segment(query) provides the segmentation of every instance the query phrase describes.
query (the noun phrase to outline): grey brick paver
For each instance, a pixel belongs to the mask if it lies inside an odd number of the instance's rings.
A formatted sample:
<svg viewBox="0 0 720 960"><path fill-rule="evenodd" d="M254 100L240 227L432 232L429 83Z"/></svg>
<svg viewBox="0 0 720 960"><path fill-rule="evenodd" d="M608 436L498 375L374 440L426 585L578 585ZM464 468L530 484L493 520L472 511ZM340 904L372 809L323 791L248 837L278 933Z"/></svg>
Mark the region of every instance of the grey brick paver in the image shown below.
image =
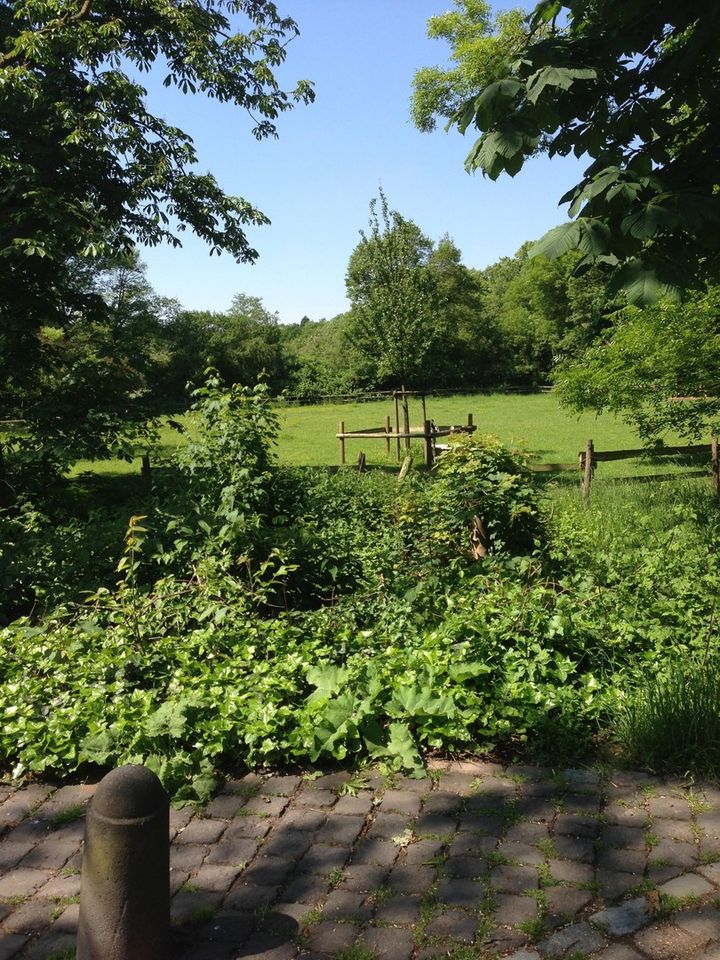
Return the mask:
<svg viewBox="0 0 720 960"><path fill-rule="evenodd" d="M337 796L350 774L343 771L310 781L287 775L249 776L227 784L203 811L171 811L171 890L178 955L197 960L300 960L324 960L356 943L367 945L380 960L429 960L472 945L482 920L483 941L473 948L494 959L536 960L582 952L596 960L720 960L720 912L713 904L720 891L720 864L699 862L720 847L720 790L708 785L695 787L692 810L682 785L627 773L600 780L594 771L565 771L559 778L537 768L515 767L506 772L498 765L470 762L438 764L439 782L396 777L393 784L370 771L360 791ZM80 854L83 817L51 829L54 814L89 802L93 783L59 789L34 784L21 790L0 788L0 912L0 960L42 960L73 945L77 922ZM653 923L643 892L651 882L681 901L668 923ZM517 926L538 916L538 887L547 882L546 869L555 882L541 888L546 934L538 946ZM420 947L415 942L422 906L431 890L433 908ZM495 909L487 917L489 895Z"/></svg>

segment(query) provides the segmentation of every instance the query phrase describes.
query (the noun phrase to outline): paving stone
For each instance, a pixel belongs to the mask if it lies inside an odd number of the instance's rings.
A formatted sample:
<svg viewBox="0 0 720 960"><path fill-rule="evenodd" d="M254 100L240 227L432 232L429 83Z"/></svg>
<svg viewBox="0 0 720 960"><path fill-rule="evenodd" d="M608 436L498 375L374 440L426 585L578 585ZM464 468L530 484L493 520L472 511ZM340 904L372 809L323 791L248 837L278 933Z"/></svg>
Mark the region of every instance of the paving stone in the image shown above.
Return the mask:
<svg viewBox="0 0 720 960"><path fill-rule="evenodd" d="M635 932L645 926L651 919L648 911L646 899L642 897L626 901L615 907L607 908L592 915L590 920L604 929L608 934L619 937Z"/></svg>
<svg viewBox="0 0 720 960"><path fill-rule="evenodd" d="M592 896L587 890L564 887L552 887L545 889L548 908L548 914L553 920L553 926L555 920L566 919L571 919L588 905L592 901Z"/></svg>
<svg viewBox="0 0 720 960"><path fill-rule="evenodd" d="M47 839L35 846L21 861L20 867L51 870L59 870L79 849L79 843L72 841L61 841L53 839Z"/></svg>
<svg viewBox="0 0 720 960"><path fill-rule="evenodd" d="M477 776L469 771L465 772L457 770L453 770L443 775L440 782L440 788L445 792L452 792L464 798L473 794L478 786L477 781Z"/></svg>
<svg viewBox="0 0 720 960"><path fill-rule="evenodd" d="M503 831L505 821L500 815L483 813L479 811L468 811L460 821L459 830L463 835L467 834L484 835L495 838Z"/></svg>
<svg viewBox="0 0 720 960"><path fill-rule="evenodd" d="M27 868L18 868L0 878L0 898L12 899L10 898L29 896L44 885L53 876L52 871Z"/></svg>
<svg viewBox="0 0 720 960"><path fill-rule="evenodd" d="M54 933L51 928L47 934L29 943L22 955L23 960L54 960L69 953L74 950L76 943L76 935L66 933Z"/></svg>
<svg viewBox="0 0 720 960"><path fill-rule="evenodd" d="M273 776L263 782L260 787L258 793L259 796L270 795L275 795L285 797L291 797L297 790L301 782L301 778L297 776Z"/></svg>
<svg viewBox="0 0 720 960"><path fill-rule="evenodd" d="M0 937L0 960L9 960L17 955L29 938L27 935L13 934L3 934Z"/></svg>
<svg viewBox="0 0 720 960"><path fill-rule="evenodd" d="M249 773L239 779L230 779L222 786L221 793L230 793L239 794L246 797L254 795L260 787L263 781L262 777L254 773Z"/></svg>
<svg viewBox="0 0 720 960"><path fill-rule="evenodd" d="M210 847L206 862L210 864L222 863L227 864L243 865L249 862L257 852L257 844L255 839L249 838L235 837L222 840Z"/></svg>
<svg viewBox="0 0 720 960"><path fill-rule="evenodd" d="M337 791L352 778L352 774L347 771L338 771L333 773L323 775L313 780L306 780L305 791L322 790Z"/></svg>
<svg viewBox="0 0 720 960"><path fill-rule="evenodd" d="M170 857L169 859L171 871L184 872L192 872L198 868L208 854L210 847L198 844L189 844L177 845L173 844L170 848Z"/></svg>
<svg viewBox="0 0 720 960"><path fill-rule="evenodd" d="M637 874L627 873L622 871L606 870L598 870L596 874L596 880L602 891L603 896L606 901L613 901L623 896L631 890L638 882L639 878Z"/></svg>
<svg viewBox="0 0 720 960"><path fill-rule="evenodd" d="M692 910L678 911L673 918L675 925L687 932L712 940L720 940L720 913L716 907L706 906L701 908Z"/></svg>
<svg viewBox="0 0 720 960"><path fill-rule="evenodd" d="M28 813L41 804L51 793L51 787L44 785L32 784L18 790L0 805L0 827L17 823L26 817Z"/></svg>
<svg viewBox="0 0 720 960"><path fill-rule="evenodd" d="M387 876L388 868L369 864L359 864L353 863L344 868L344 887L350 890L367 891L375 890L385 882Z"/></svg>
<svg viewBox="0 0 720 960"><path fill-rule="evenodd" d="M648 818L648 811L642 806L628 806L621 804L610 803L603 809L603 817L608 825L619 825L629 827L635 827L640 829L644 829Z"/></svg>
<svg viewBox="0 0 720 960"><path fill-rule="evenodd" d="M295 865L294 861L286 858L272 857L258 857L243 873L243 882L259 884L265 886L272 886L282 884Z"/></svg>
<svg viewBox="0 0 720 960"><path fill-rule="evenodd" d="M3 923L1 937L5 931L17 934L37 935L51 924L55 907L51 901L31 899L19 905Z"/></svg>
<svg viewBox="0 0 720 960"><path fill-rule="evenodd" d="M50 824L45 820L28 818L13 828L7 836L7 839L17 842L21 842L27 840L38 842L50 836L51 832Z"/></svg>
<svg viewBox="0 0 720 960"><path fill-rule="evenodd" d="M315 842L326 844L339 844L350 845L354 843L364 826L366 818L359 816L332 817L316 834Z"/></svg>
<svg viewBox="0 0 720 960"><path fill-rule="evenodd" d="M536 951L531 949L521 949L514 952L510 955L506 957L506 960L541 960L540 954Z"/></svg>
<svg viewBox="0 0 720 960"><path fill-rule="evenodd" d="M458 816L460 811L463 806L463 799L456 794L447 791L443 789L440 789L427 796L423 805L423 814L436 814L449 817L453 817Z"/></svg>
<svg viewBox="0 0 720 960"><path fill-rule="evenodd" d="M301 932L306 932L308 928L308 918L311 912L307 903L292 902L282 903L275 903L270 910L258 917L258 925L260 929L285 936L295 937Z"/></svg>
<svg viewBox="0 0 720 960"><path fill-rule="evenodd" d="M45 899L54 900L66 900L79 895L80 887L80 873L66 876L61 874L57 875L50 880L42 887L38 895Z"/></svg>
<svg viewBox="0 0 720 960"><path fill-rule="evenodd" d="M440 882L437 892L437 901L454 906L460 906L470 909L477 909L485 898L485 888L483 882L470 880L445 879Z"/></svg>
<svg viewBox="0 0 720 960"><path fill-rule="evenodd" d="M657 863L649 861L645 876L656 885L660 885L678 876L684 872L683 868L678 866L667 865L661 862Z"/></svg>
<svg viewBox="0 0 720 960"><path fill-rule="evenodd" d="M346 795L339 798L333 809L333 815L359 815L366 816L373 808L373 801L374 797L372 793L365 791L361 791L355 796Z"/></svg>
<svg viewBox="0 0 720 960"><path fill-rule="evenodd" d="M354 925L346 923L322 922L316 926L312 927L308 939L308 945L311 950L326 954L334 954L347 949L353 944L357 935L357 929Z"/></svg>
<svg viewBox="0 0 720 960"><path fill-rule="evenodd" d="M454 817L449 817L442 814L424 813L419 816L415 822L414 827L415 834L419 836L452 836L456 831L458 823L458 819Z"/></svg>
<svg viewBox="0 0 720 960"><path fill-rule="evenodd" d="M216 910L222 900L222 893L208 890L188 890L182 889L172 899L170 908L171 922L176 925L197 923L199 919L208 920L208 914Z"/></svg>
<svg viewBox="0 0 720 960"><path fill-rule="evenodd" d="M353 859L355 863L366 864L375 864L385 866L390 866L397 858L399 851L399 847L390 840L384 840L376 838L362 839L356 847Z"/></svg>
<svg viewBox="0 0 720 960"><path fill-rule="evenodd" d="M404 790L389 790L383 795L380 807L381 811L386 812L394 812L409 816L415 816L420 812L422 797L420 793Z"/></svg>
<svg viewBox="0 0 720 960"><path fill-rule="evenodd" d="M240 869L237 865L221 864L209 864L205 863L193 876L192 884L200 889L221 892L228 891L240 873Z"/></svg>
<svg viewBox="0 0 720 960"><path fill-rule="evenodd" d="M293 876L286 885L279 900L286 902L299 902L313 905L324 900L329 888L327 877L309 874Z"/></svg>
<svg viewBox="0 0 720 960"><path fill-rule="evenodd" d="M431 921L426 929L426 935L430 937L438 937L447 938L469 944L474 942L477 925L476 918L461 910L451 910L437 916Z"/></svg>
<svg viewBox="0 0 720 960"><path fill-rule="evenodd" d="M548 864L552 877L558 881L565 883L582 884L590 884L594 878L594 867L590 864L568 860L562 860L550 859Z"/></svg>
<svg viewBox="0 0 720 960"><path fill-rule="evenodd" d="M326 845L314 844L298 863L297 868L299 872L304 872L315 874L327 875L336 869L342 868L348 859L349 853L348 848Z"/></svg>
<svg viewBox="0 0 720 960"><path fill-rule="evenodd" d="M540 953L552 957L562 956L565 952L588 953L600 949L605 943L604 938L586 922L582 921L556 931L549 937L537 945Z"/></svg>
<svg viewBox="0 0 720 960"><path fill-rule="evenodd" d="M549 833L547 824L539 822L521 821L508 828L504 836L504 840L532 844L548 838Z"/></svg>
<svg viewBox="0 0 720 960"><path fill-rule="evenodd" d="M421 895L433 884L436 874L432 867L416 865L395 865L388 874L387 883L394 891L400 893Z"/></svg>
<svg viewBox="0 0 720 960"><path fill-rule="evenodd" d="M601 780L601 776L594 770L586 768L569 768L562 771L562 775L568 784L579 786L596 786L600 784Z"/></svg>
<svg viewBox="0 0 720 960"><path fill-rule="evenodd" d="M496 908L492 918L499 925L516 926L521 923L535 918L538 913L538 906L533 898L513 895L500 894L495 897Z"/></svg>
<svg viewBox="0 0 720 960"><path fill-rule="evenodd" d="M473 832L459 831L454 837L447 851L449 856L455 857L462 856L487 856L495 851L497 846L497 841L496 836L489 836L479 835Z"/></svg>
<svg viewBox="0 0 720 960"><path fill-rule="evenodd" d="M302 832L313 832L319 829L327 821L327 814L320 810L316 810L308 808L291 808L285 814L282 819L282 825L285 830L292 830ZM333 814L341 812L337 807L333 810ZM344 800L357 798L341 798L338 805Z"/></svg>
<svg viewBox="0 0 720 960"><path fill-rule="evenodd" d="M255 919L246 913L225 910L221 910L202 930L203 937L211 941L240 945L246 941L255 931Z"/></svg>
<svg viewBox="0 0 720 960"><path fill-rule="evenodd" d="M669 818L677 820L691 820L691 815L690 808L686 798L682 797L668 796L653 796L648 801L648 812L652 818Z"/></svg>
<svg viewBox="0 0 720 960"><path fill-rule="evenodd" d="M380 923L409 926L417 923L420 918L420 910L421 898L405 894L392 896L384 900L376 906L375 919Z"/></svg>
<svg viewBox="0 0 720 960"><path fill-rule="evenodd" d="M312 835L305 831L286 829L284 825L273 830L266 838L262 848L263 855L282 857L288 859L297 859L303 856L314 841Z"/></svg>
<svg viewBox="0 0 720 960"><path fill-rule="evenodd" d="M432 779L428 777L413 778L400 775L396 775L393 780L393 787L397 789L415 792L423 794L429 792L433 785Z"/></svg>
<svg viewBox="0 0 720 960"><path fill-rule="evenodd" d="M252 935L238 951L233 953L234 960L244 960L244 958L262 958L262 960L291 960L297 952L293 944L280 936L269 933L261 932Z"/></svg>
<svg viewBox="0 0 720 960"><path fill-rule="evenodd" d="M602 842L605 846L645 850L646 846L646 830L643 826L608 825L603 828L600 836Z"/></svg>
<svg viewBox="0 0 720 960"><path fill-rule="evenodd" d="M173 843L180 844L208 844L216 842L225 831L228 825L225 821L221 820L200 818L195 817L176 837Z"/></svg>
<svg viewBox="0 0 720 960"><path fill-rule="evenodd" d="M599 835L600 829L600 825L597 819L585 816L575 816L563 813L558 815L554 822L554 831L555 835L566 835L593 839Z"/></svg>
<svg viewBox="0 0 720 960"><path fill-rule="evenodd" d="M520 894L527 890L538 888L538 878L537 871L530 867L506 865L494 866L490 874L490 884L495 891Z"/></svg>
<svg viewBox="0 0 720 960"><path fill-rule="evenodd" d="M15 841L8 840L0 842L0 874L15 867L20 861L24 857L32 850L35 844L35 840Z"/></svg>
<svg viewBox="0 0 720 960"><path fill-rule="evenodd" d="M444 871L447 876L454 877L461 877L474 878L487 875L490 869L490 866L486 858L474 856L457 856L448 858L444 865Z"/></svg>
<svg viewBox="0 0 720 960"><path fill-rule="evenodd" d="M549 779L552 774L550 769L538 766L517 763L508 765L505 770L505 776L508 778L514 778L522 786L528 783Z"/></svg>
<svg viewBox="0 0 720 960"><path fill-rule="evenodd" d="M249 800L243 808L243 811L251 815L255 815L263 817L277 817L281 815L288 805L289 799L285 797L264 795L257 795Z"/></svg>
<svg viewBox="0 0 720 960"><path fill-rule="evenodd" d="M498 926L493 928L485 935L483 944L491 947L495 950L499 950L504 954L511 950L527 945L530 940L530 936L516 928Z"/></svg>
<svg viewBox="0 0 720 960"><path fill-rule="evenodd" d="M520 797L515 803L513 807L513 816L524 818L525 820L548 825L555 819L557 811L555 803L550 803L538 797Z"/></svg>
<svg viewBox="0 0 720 960"><path fill-rule="evenodd" d="M171 839L181 829L187 825L194 815L194 811L191 807L187 806L180 809L171 807L169 813L169 824Z"/></svg>
<svg viewBox="0 0 720 960"><path fill-rule="evenodd" d="M556 836L554 839L554 846L560 858L571 859L587 862L593 862L595 855L595 847L593 842L589 839L581 837L565 836Z"/></svg>
<svg viewBox="0 0 720 960"><path fill-rule="evenodd" d="M712 891L713 887L705 878L693 873L689 873L672 880L662 885L658 889L661 894L681 898L692 896L701 896Z"/></svg>
<svg viewBox="0 0 720 960"><path fill-rule="evenodd" d="M373 838L380 838L391 839L396 836L402 835L407 828L412 824L407 816L393 813L386 813L380 812L377 815L368 832L368 837Z"/></svg>
<svg viewBox="0 0 720 960"><path fill-rule="evenodd" d="M648 855L649 862L654 863L659 862L686 868L692 867L698 863L698 849L695 844L680 842L664 841L653 848Z"/></svg>
<svg viewBox="0 0 720 960"><path fill-rule="evenodd" d="M221 794L213 799L204 809L204 813L208 816L215 819L233 819L245 803L245 799L235 794Z"/></svg>
<svg viewBox="0 0 720 960"><path fill-rule="evenodd" d="M269 818L263 818L254 816L240 816L231 821L223 835L223 839L233 839L237 837L254 838L258 840L266 836L273 825L273 821ZM283 823L287 821L284 818Z"/></svg>
<svg viewBox="0 0 720 960"><path fill-rule="evenodd" d="M297 806L307 806L315 808L325 809L333 806L337 799L337 794L330 790L321 790L319 789L311 790L306 787L299 795L294 798L293 803Z"/></svg>
<svg viewBox="0 0 720 960"><path fill-rule="evenodd" d="M419 840L412 843L406 847L402 856L402 862L405 864L424 864L441 854L444 845L442 840L435 838L433 839Z"/></svg>
<svg viewBox="0 0 720 960"><path fill-rule="evenodd" d="M597 860L598 868L604 871L619 871L630 872L640 875L644 872L647 861L646 851L623 848L607 847L599 851Z"/></svg>
<svg viewBox="0 0 720 960"><path fill-rule="evenodd" d="M568 794L563 798L563 808L566 813L573 814L573 813L586 816L595 816L599 814L600 810L600 799L599 795L590 795Z"/></svg>
<svg viewBox="0 0 720 960"><path fill-rule="evenodd" d="M74 903L67 906L54 922L52 928L53 932L68 933L77 934L79 919L79 903Z"/></svg>
<svg viewBox="0 0 720 960"><path fill-rule="evenodd" d="M368 949L372 951L379 960L408 960L415 950L415 945L412 932L402 929L369 927L363 932L362 939Z"/></svg>
<svg viewBox="0 0 720 960"><path fill-rule="evenodd" d="M372 908L366 901L365 894L356 892L341 890L333 890L329 895L323 907L323 913L328 920L337 920L348 919L358 923L369 920L372 915Z"/></svg>
<svg viewBox="0 0 720 960"><path fill-rule="evenodd" d="M234 954L232 945L228 943L213 942L194 944L187 946L177 955L179 960L230 960L232 954L234 960L237 954Z"/></svg>
<svg viewBox="0 0 720 960"><path fill-rule="evenodd" d="M705 945L705 941L695 935L680 929L672 924L665 923L655 925L646 929L635 935L634 940L635 945L653 960L696 960L699 951Z"/></svg>
<svg viewBox="0 0 720 960"><path fill-rule="evenodd" d="M720 839L720 811L716 812L699 814L697 817L697 824L703 831L706 837L716 839Z"/></svg>
<svg viewBox="0 0 720 960"><path fill-rule="evenodd" d="M514 863L527 866L537 866L545 862L545 858L538 848L527 843L515 842L511 842L503 840L497 845L497 853Z"/></svg>
<svg viewBox="0 0 720 960"><path fill-rule="evenodd" d="M633 947L627 944L613 944L603 950L593 955L593 960L644 960L641 954L636 951Z"/></svg>
<svg viewBox="0 0 720 960"><path fill-rule="evenodd" d="M693 832L692 825L689 821L685 821L662 819L655 819L652 823L648 830L649 833L662 840L679 841L683 841L687 843L695 843L695 838Z"/></svg>
<svg viewBox="0 0 720 960"><path fill-rule="evenodd" d="M697 867L696 871L708 880L717 885L720 885L720 863L713 863Z"/></svg>
<svg viewBox="0 0 720 960"><path fill-rule="evenodd" d="M277 895L278 890L277 886L268 886L252 883L245 883L240 880L227 895L224 902L224 907L230 910L251 912L265 907L273 901Z"/></svg>

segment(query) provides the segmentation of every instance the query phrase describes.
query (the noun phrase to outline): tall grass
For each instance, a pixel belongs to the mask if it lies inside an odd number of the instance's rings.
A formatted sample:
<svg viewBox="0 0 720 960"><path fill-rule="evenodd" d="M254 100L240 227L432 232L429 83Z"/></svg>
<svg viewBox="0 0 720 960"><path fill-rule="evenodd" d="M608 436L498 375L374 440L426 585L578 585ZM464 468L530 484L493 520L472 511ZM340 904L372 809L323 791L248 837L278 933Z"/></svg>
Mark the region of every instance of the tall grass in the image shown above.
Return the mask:
<svg viewBox="0 0 720 960"><path fill-rule="evenodd" d="M670 664L660 676L650 681L644 689L636 691L619 712L618 740L629 761L659 772L717 776L720 772L720 660L715 656L687 662L680 661Z"/></svg>

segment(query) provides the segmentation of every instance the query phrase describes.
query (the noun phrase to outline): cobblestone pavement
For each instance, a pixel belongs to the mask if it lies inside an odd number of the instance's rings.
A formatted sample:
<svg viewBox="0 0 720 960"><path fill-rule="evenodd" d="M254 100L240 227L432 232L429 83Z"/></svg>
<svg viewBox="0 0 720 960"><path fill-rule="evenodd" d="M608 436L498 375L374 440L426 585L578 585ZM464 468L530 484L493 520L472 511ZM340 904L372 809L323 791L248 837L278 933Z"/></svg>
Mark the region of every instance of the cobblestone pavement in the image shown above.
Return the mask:
<svg viewBox="0 0 720 960"><path fill-rule="evenodd" d="M202 811L182 810L171 812L171 876L174 955L180 960L373 960L430 960L434 957L473 960L484 958L592 960L720 960L720 789L706 785L689 786L633 773L598 774L591 770L568 770L556 774L536 768L466 762L436 764L424 780L341 773L314 777L250 775L229 783ZM85 810L93 785L53 787L36 783L17 789L0 783L0 960L63 960L74 956Z"/></svg>

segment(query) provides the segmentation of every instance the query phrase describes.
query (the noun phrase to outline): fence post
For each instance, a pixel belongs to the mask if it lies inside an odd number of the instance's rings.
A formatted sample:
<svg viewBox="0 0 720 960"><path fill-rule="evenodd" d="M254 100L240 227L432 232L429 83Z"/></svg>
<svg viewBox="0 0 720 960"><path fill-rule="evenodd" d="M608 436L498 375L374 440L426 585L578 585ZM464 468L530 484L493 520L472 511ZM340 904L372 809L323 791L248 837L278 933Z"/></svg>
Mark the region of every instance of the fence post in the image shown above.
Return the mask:
<svg viewBox="0 0 720 960"><path fill-rule="evenodd" d="M467 423L468 428L472 428L474 425L473 414L468 412Z"/></svg>
<svg viewBox="0 0 720 960"><path fill-rule="evenodd" d="M409 451L411 446L410 435L410 421L409 412L408 397L403 386L403 422L405 437L404 443L405 449Z"/></svg>
<svg viewBox="0 0 720 960"><path fill-rule="evenodd" d="M399 435L400 434L398 394L397 392L393 394L394 398L395 430L397 436L396 439L396 446L397 460L399 463L401 456L401 443Z"/></svg>
<svg viewBox="0 0 720 960"><path fill-rule="evenodd" d="M142 456L141 475L144 482L149 486L151 482L151 477L150 458L148 452Z"/></svg>
<svg viewBox="0 0 720 960"><path fill-rule="evenodd" d="M720 498L720 461L718 445L718 435L713 433L711 441L712 482L713 488L713 494L716 498Z"/></svg>
<svg viewBox="0 0 720 960"><path fill-rule="evenodd" d="M589 439L586 446L584 467L583 486L583 498L586 506L589 499L590 489L594 468L594 447L592 439Z"/></svg>
<svg viewBox="0 0 720 960"><path fill-rule="evenodd" d="M170 953L169 884L169 801L157 777L143 766L126 765L112 771L101 782L96 791L87 815L83 856L76 960L168 960Z"/></svg>
<svg viewBox="0 0 720 960"><path fill-rule="evenodd" d="M424 453L424 460L425 464L428 468L432 467L434 458L433 443L433 437L432 422L429 420L424 420L424 437L423 441Z"/></svg>
<svg viewBox="0 0 720 960"><path fill-rule="evenodd" d="M386 454L389 455L391 446L390 442L391 424L390 417L388 414L385 419L385 429L386 435L385 442Z"/></svg>
<svg viewBox="0 0 720 960"><path fill-rule="evenodd" d="M344 466L346 462L345 449L345 440L344 436L345 432L345 424L344 420L340 420L339 425L339 442L340 464Z"/></svg>

